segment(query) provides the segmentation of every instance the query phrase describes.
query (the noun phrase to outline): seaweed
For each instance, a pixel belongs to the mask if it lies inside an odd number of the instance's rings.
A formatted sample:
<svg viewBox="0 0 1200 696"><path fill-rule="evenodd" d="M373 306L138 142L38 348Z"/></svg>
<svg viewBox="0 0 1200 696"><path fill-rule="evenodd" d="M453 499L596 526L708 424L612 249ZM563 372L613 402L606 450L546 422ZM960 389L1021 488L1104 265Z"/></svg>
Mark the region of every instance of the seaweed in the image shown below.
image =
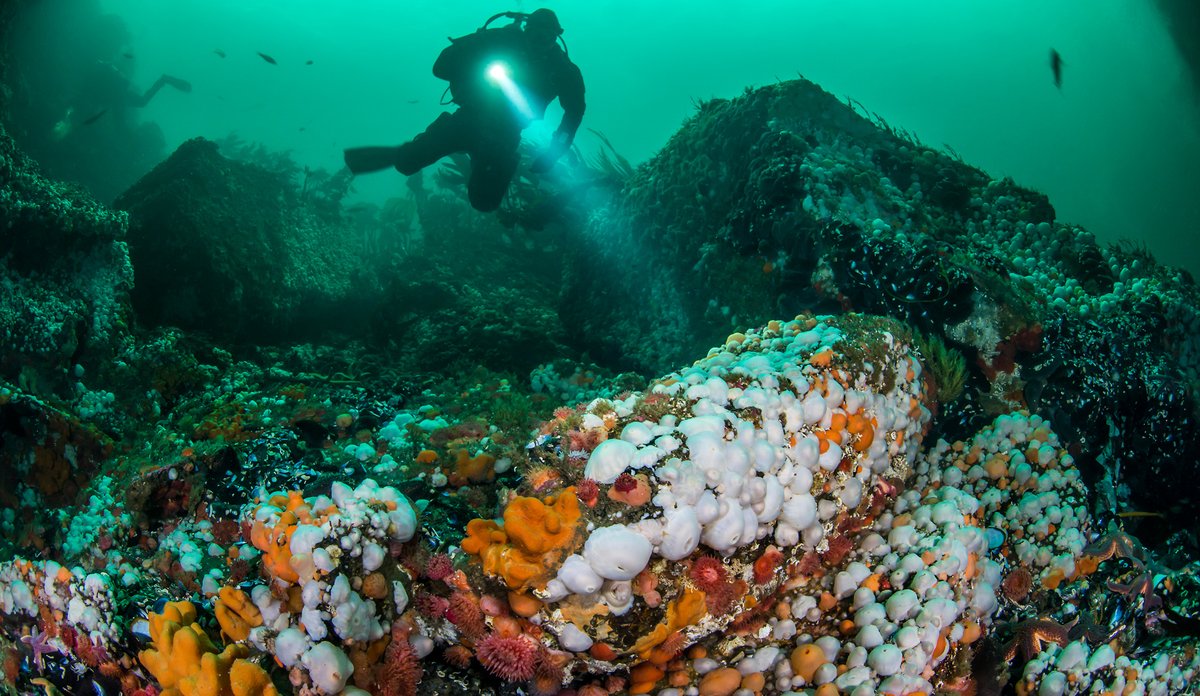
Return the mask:
<svg viewBox="0 0 1200 696"><path fill-rule="evenodd" d="M966 378L966 360L961 352L949 346L938 335L916 332L916 343L924 365L931 375L937 387L937 399L943 403L954 402L962 393Z"/></svg>

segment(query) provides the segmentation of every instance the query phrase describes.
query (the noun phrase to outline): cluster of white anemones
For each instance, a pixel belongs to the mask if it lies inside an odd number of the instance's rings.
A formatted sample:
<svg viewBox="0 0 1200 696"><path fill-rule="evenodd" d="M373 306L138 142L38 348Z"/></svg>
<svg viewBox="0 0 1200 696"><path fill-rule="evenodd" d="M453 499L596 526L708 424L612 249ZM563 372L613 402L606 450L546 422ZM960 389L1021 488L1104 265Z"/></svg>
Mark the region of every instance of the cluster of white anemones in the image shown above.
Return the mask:
<svg viewBox="0 0 1200 696"><path fill-rule="evenodd" d="M383 566L392 544L412 540L417 528L417 507L395 488L381 486L369 478L354 488L334 482L330 496L316 496L298 501L282 493L267 497L267 503L248 507L245 515L262 529L287 529L287 562L294 574L303 604L299 611L294 611L266 585L256 585L249 594L262 616L263 624L250 630L249 642L274 655L285 668L301 668L320 693L341 693L354 669L342 645L365 644L387 635L393 619L406 611L410 594L401 581L393 580L390 587L371 588L369 577ZM284 501L304 509L303 520Z"/></svg>
<svg viewBox="0 0 1200 696"><path fill-rule="evenodd" d="M117 612L112 578L105 572L88 573L80 566L69 568L53 561L33 561L18 557L0 564L0 614L7 616L23 615L29 617L37 617L39 607L44 607L61 616L62 623L85 635L94 646L109 647L118 645L123 627Z"/></svg>
<svg viewBox="0 0 1200 696"><path fill-rule="evenodd" d="M894 462L914 458L930 413L924 406L920 364L902 341L882 328L870 338L879 342L878 363L851 364L836 348L847 336L823 317L800 317L790 322L772 322L760 332L736 335L691 367L658 380L649 392L686 403L687 416L668 414L653 422L632 419L641 394L603 403L603 409L614 411L621 426L619 436L603 441L591 452L582 476L603 485L613 484L622 473L647 470L653 477L653 506L635 519L601 526L588 536L581 553L568 556L540 597L551 603L575 594L615 595L628 602L630 593L615 591L614 583L628 583L655 557L676 561L689 557L702 546L726 557L766 539L783 548L818 546L837 512L858 507L875 480L892 470ZM621 614L629 606L608 606Z"/></svg>

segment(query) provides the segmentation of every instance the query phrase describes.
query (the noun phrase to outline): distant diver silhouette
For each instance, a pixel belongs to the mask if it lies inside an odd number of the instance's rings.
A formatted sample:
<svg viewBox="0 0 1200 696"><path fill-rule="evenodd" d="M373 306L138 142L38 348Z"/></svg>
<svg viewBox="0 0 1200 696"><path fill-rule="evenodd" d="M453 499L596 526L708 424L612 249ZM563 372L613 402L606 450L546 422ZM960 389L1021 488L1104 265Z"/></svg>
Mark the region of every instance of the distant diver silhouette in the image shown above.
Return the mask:
<svg viewBox="0 0 1200 696"><path fill-rule="evenodd" d="M111 111L115 114L108 119L119 118L126 109L140 109L148 105L163 88L168 86L186 93L192 91L192 86L188 81L166 74L161 75L149 88L141 92L136 91L120 69L105 61L100 61L97 67L85 78L86 91L74 99L79 106L68 106L63 116L51 129L51 137L55 140L63 140L81 127L93 125ZM88 112L81 111L88 106L93 108ZM86 117L80 119L80 113L88 113Z"/></svg>

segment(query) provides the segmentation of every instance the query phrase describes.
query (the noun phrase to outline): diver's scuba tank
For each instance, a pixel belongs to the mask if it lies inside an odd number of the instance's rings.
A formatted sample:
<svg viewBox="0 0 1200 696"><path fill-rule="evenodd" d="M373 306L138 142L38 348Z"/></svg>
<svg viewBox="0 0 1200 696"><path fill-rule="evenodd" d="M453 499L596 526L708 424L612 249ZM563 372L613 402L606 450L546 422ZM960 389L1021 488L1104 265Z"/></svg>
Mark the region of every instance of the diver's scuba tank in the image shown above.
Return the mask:
<svg viewBox="0 0 1200 696"><path fill-rule="evenodd" d="M455 65L447 70L454 76L448 79L449 84L443 94L440 103L444 106L452 103L463 104L464 100L469 101L471 91L477 77L482 75L491 58L473 55L471 50L465 48L472 40L489 31L522 31L531 13L504 11L490 17L472 33L456 37L447 37L450 44L443 52L443 56L455 52L455 48L463 47L454 58ZM555 41L569 58L567 46L560 32ZM493 23L502 18L513 20L508 24L494 29L490 28Z"/></svg>

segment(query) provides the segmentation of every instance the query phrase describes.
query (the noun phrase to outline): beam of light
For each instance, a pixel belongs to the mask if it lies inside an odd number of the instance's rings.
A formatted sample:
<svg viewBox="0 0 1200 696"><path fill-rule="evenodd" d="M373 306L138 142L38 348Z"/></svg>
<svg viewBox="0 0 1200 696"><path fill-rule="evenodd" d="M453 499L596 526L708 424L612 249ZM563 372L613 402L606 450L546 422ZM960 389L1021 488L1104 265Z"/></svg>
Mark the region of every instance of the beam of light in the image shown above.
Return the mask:
<svg viewBox="0 0 1200 696"><path fill-rule="evenodd" d="M511 72L508 65L501 61L495 61L490 64L486 70L486 75L490 82L498 86L516 110L527 119L533 120L533 113L526 97L512 79Z"/></svg>

